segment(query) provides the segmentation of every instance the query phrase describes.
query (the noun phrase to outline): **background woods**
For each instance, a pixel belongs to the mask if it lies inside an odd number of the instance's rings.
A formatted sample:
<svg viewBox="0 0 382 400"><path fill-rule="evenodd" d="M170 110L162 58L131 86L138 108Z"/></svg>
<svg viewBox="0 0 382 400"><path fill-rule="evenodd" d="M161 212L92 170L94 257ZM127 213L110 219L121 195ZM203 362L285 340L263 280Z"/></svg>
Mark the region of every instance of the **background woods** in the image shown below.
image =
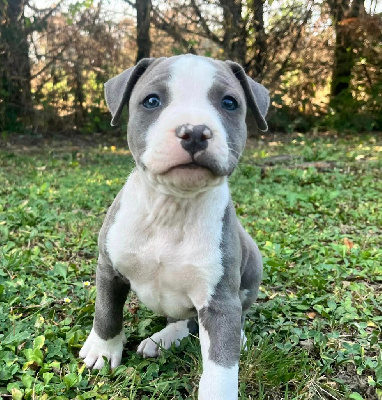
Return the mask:
<svg viewBox="0 0 382 400"><path fill-rule="evenodd" d="M2 132L26 131L34 133L73 130L90 133L109 129L103 93L103 83L112 76L129 67L143 57L169 56L188 52L217 58L234 60L242 64L249 75L270 88L273 100L269 118L271 130L285 131L321 129L366 131L382 129L382 53L381 49L382 31L381 13L376 0L333 0L329 1L309 0L266 1L262 0L130 0L111 2L90 0L74 1L66 0L55 3L21 0L1 0L0 6L0 128Z"/></svg>

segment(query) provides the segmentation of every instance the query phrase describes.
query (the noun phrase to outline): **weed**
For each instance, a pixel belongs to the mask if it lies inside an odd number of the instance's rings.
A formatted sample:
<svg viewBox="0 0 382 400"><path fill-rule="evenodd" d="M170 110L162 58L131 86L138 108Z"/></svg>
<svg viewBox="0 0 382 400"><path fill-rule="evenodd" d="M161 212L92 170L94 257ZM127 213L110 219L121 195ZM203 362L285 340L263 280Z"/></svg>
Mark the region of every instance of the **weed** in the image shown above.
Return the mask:
<svg viewBox="0 0 382 400"><path fill-rule="evenodd" d="M247 150L238 169L229 180L237 213L244 226L258 243L264 257L264 277L258 302L249 313L246 328L249 350L242 353L240 369L240 399L381 399L382 383L381 327L382 315L382 256L381 243L382 209L381 184L382 148L376 137L330 138L296 136L293 142L262 144ZM78 352L91 327L95 300L95 273L97 254L97 235L108 206L122 186L134 163L129 152L123 148L95 146L74 148L51 144L33 151L17 147L0 151L0 259L0 394L15 399L173 399L196 398L201 369L201 359L198 339L194 337L183 340L180 347L167 350L157 359L144 360L134 352L141 339L164 327L165 321L139 304L133 294L128 300L125 315L125 329L128 340L120 367L115 370L88 371L78 357ZM280 154L294 155L290 161L262 171L266 158ZM322 172L314 163L330 160L332 167Z"/></svg>

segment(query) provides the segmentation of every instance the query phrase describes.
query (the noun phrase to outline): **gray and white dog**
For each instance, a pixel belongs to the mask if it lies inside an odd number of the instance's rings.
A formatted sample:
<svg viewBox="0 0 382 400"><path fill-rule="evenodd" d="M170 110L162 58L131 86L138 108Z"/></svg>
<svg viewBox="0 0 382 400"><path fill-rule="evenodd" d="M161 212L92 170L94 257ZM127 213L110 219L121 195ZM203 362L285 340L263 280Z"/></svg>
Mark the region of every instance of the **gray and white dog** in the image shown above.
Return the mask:
<svg viewBox="0 0 382 400"><path fill-rule="evenodd" d="M260 130L267 130L265 117L269 104L268 91L246 75L241 66L231 61L222 62L195 55L183 55L175 57L142 60L135 66L108 81L105 86L106 100L112 115L112 125L117 124L126 103L129 109L128 144L137 165L110 208L99 235L99 258L96 278L97 294L93 327L80 353L87 366L99 369L104 365L103 355L109 360L112 368L120 365L125 337L123 327L123 307L130 288L135 291L139 299L154 312L168 317L168 326L141 342L137 351L145 357L153 357L198 329L203 359L203 371L199 387L199 400L232 400L238 398L238 365L241 346L245 340L243 329L246 312L256 299L262 275L262 260L257 246L237 220L227 181L237 164L245 145L247 132L245 121L247 106L251 109Z"/></svg>

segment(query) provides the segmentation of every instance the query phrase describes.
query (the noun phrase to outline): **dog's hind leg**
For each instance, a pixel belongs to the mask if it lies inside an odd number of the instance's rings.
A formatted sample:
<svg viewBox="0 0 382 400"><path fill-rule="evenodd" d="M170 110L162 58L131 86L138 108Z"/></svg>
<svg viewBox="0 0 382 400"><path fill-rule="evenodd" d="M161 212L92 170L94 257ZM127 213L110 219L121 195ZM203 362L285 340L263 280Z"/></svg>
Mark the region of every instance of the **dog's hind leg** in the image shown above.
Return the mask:
<svg viewBox="0 0 382 400"><path fill-rule="evenodd" d="M246 339L244 332L245 320L246 315L251 306L256 300L258 295L263 269L261 255L257 245L239 223L239 233L242 251L241 274L241 279L239 295L242 306L241 329L241 345L242 349L247 350Z"/></svg>
<svg viewBox="0 0 382 400"><path fill-rule="evenodd" d="M88 337L79 354L89 368L100 369L104 366L104 356L109 360L112 368L119 366L121 361L123 345L126 341L125 335L123 329L123 308L130 286L129 282L120 276L100 255L99 260L96 278L97 282L97 293L94 322L93 327Z"/></svg>
<svg viewBox="0 0 382 400"><path fill-rule="evenodd" d="M168 319L168 323L166 327L160 331L142 341L138 347L137 353L143 355L143 357L157 357L160 353L162 348L165 349L169 349L172 344L179 346L181 340L190 334L194 334L198 332L198 325L195 318L192 318L184 320L176 320Z"/></svg>

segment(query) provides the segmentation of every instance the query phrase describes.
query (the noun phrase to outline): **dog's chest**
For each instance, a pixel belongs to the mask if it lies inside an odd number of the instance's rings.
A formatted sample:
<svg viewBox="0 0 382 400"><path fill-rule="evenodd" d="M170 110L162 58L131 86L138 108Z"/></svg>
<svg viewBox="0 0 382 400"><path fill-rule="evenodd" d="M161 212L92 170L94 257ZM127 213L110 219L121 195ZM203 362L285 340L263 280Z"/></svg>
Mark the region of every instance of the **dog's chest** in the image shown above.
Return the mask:
<svg viewBox="0 0 382 400"><path fill-rule="evenodd" d="M131 176L124 190L119 210L107 236L107 249L114 268L130 280L132 288L144 304L155 312L176 318L185 318L194 314L196 305L205 303L222 275L220 244L222 231L222 221L228 198L226 189L216 188L211 192L193 199L178 199L159 194L154 198L146 198L153 193L131 181Z"/></svg>

